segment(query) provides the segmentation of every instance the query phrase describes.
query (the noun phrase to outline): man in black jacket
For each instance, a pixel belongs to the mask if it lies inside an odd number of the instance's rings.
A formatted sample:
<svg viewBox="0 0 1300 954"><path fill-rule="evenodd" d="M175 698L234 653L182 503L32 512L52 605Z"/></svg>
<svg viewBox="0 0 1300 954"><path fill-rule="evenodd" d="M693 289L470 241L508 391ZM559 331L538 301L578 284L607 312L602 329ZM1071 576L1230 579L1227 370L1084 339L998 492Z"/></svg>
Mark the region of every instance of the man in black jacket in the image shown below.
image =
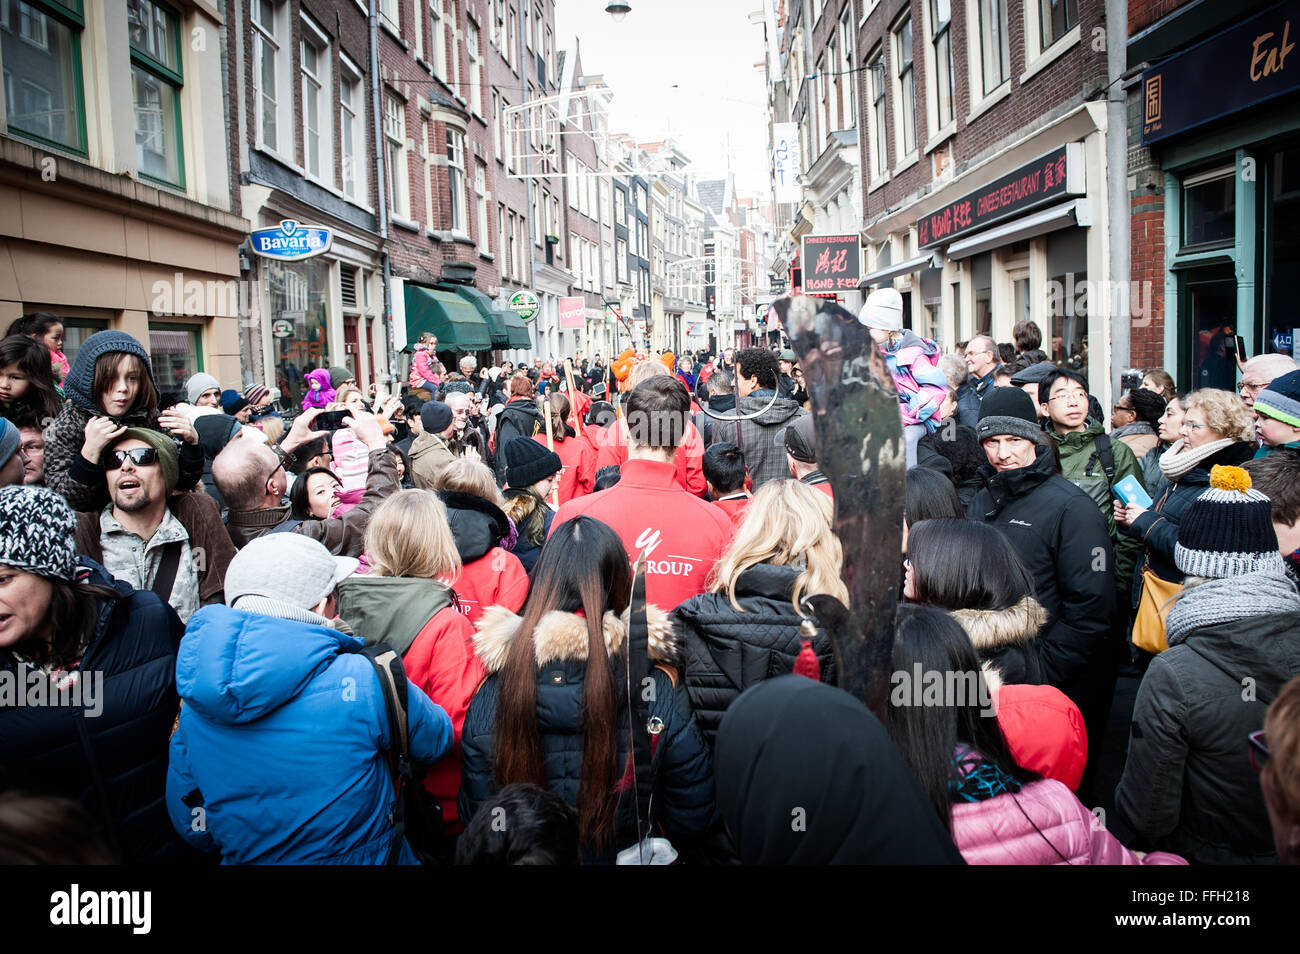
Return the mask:
<svg viewBox="0 0 1300 954"><path fill-rule="evenodd" d="M1098 752L1115 681L1118 643L1114 628L1116 594L1112 579L1114 557L1106 522L1091 497L1056 472L1055 457L1038 426L1036 408L1026 393L1018 388L994 388L982 399L977 434L989 462L979 469L985 487L974 495L967 509L968 518L993 524L1010 539L1033 577L1035 596L1047 611L1050 619L1035 641L1046 681L1070 696L1081 709L1088 731L1090 765Z"/></svg>

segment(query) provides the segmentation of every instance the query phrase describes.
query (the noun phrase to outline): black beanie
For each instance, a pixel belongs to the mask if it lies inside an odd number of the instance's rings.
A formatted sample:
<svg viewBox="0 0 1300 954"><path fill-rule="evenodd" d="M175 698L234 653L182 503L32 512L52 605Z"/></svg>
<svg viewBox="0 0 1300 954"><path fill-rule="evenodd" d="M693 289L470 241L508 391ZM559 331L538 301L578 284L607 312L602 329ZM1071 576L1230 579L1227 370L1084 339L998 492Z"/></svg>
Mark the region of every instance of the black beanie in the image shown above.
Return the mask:
<svg viewBox="0 0 1300 954"><path fill-rule="evenodd" d="M998 387L989 391L981 401L977 426L977 436L980 442L999 435L1010 435L1037 442L1042 439L1042 431L1032 399L1023 389L1012 387Z"/></svg>
<svg viewBox="0 0 1300 954"><path fill-rule="evenodd" d="M532 438L514 437L505 443L503 450L506 467L506 482L509 487L518 489L527 487L559 472L563 466L560 457Z"/></svg>
<svg viewBox="0 0 1300 954"><path fill-rule="evenodd" d="M420 411L421 424L425 433L439 435L451 425L453 418L453 411L447 404L436 401L429 401L424 403Z"/></svg>

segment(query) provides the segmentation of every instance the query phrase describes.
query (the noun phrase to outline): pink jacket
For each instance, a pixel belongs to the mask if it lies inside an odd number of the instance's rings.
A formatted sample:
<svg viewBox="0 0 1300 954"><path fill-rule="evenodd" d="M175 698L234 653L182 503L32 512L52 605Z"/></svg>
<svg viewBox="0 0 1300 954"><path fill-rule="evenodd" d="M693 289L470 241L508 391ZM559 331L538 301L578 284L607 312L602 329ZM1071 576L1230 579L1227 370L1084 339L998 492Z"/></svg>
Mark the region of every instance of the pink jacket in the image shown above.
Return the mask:
<svg viewBox="0 0 1300 954"><path fill-rule="evenodd" d="M1044 779L1025 786L1018 794L1005 793L983 802L957 802L952 805L952 832L954 841L968 864L1036 865L1057 864L1095 865L1187 864L1181 856L1155 851L1142 857L1123 846L1078 799L1064 784L1052 779Z"/></svg>

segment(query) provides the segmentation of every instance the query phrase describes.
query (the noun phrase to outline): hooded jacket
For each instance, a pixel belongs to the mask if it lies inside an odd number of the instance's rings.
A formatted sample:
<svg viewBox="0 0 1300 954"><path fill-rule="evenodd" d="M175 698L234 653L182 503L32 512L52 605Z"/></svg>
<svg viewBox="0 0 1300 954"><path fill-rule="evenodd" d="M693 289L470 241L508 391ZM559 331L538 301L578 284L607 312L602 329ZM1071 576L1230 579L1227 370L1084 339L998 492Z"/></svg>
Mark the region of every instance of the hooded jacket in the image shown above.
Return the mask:
<svg viewBox="0 0 1300 954"><path fill-rule="evenodd" d="M561 458L562 468L558 475L558 500L561 505L571 499L591 493L594 485L597 453L588 441L577 438L572 428L567 428L566 435L554 435L552 450ZM543 446L547 446L546 433L541 433L532 438Z"/></svg>
<svg viewBox="0 0 1300 954"><path fill-rule="evenodd" d="M1266 709L1286 682L1300 673L1300 597L1287 576L1257 572L1213 581L1186 589L1168 613L1169 649L1153 658L1137 693L1127 762L1116 792L1116 808L1134 831L1198 864L1276 863L1274 844L1257 774L1247 755L1247 735L1262 728Z"/></svg>
<svg viewBox="0 0 1300 954"><path fill-rule="evenodd" d="M1035 461L1027 467L1000 472L985 464L979 469L985 485L967 507L967 518L992 524L1007 536L1033 575L1034 595L1049 617L1035 642L1044 681L1059 688L1080 705L1095 749L1109 708L1120 640L1114 629L1116 592L1111 575L1094 568L1114 566L1111 544L1104 519L1089 496L1056 472L1051 448L1039 444Z"/></svg>
<svg viewBox="0 0 1300 954"><path fill-rule="evenodd" d="M773 564L758 564L742 572L736 580L736 597L742 611L735 610L726 591L696 595L679 605L671 615L672 625L684 643L686 687L703 734L708 744L713 745L719 724L731 703L748 687L764 680L791 673L804 639L800 632L801 618L790 601L800 569ZM829 636L819 627L811 643L819 664L821 682L836 683L834 652Z"/></svg>
<svg viewBox="0 0 1300 954"><path fill-rule="evenodd" d="M97 405L94 396L94 377L96 361L105 354L124 352L140 357L153 383L149 355L136 339L123 332L111 330L95 333L84 342L63 385L69 400L46 433L45 466L45 485L63 495L75 511L98 512L110 501L104 469L98 462L89 462L81 455L86 425L92 417L106 415ZM176 489L185 493L197 485L203 473L203 453L197 444L182 442L178 449L179 475ZM156 417L141 409L136 409L113 421L118 425L159 429Z"/></svg>
<svg viewBox="0 0 1300 954"><path fill-rule="evenodd" d="M462 569L456 576L439 580L455 591L459 610L474 624L488 606L499 605L516 613L522 606L530 589L527 571L516 555L501 546L510 534L510 524L503 511L490 502L473 495L445 491L438 493L447 510L449 524L462 562Z"/></svg>
<svg viewBox="0 0 1300 954"><path fill-rule="evenodd" d="M515 437L531 438L544 431L544 422L534 399L517 396L509 399L500 412L497 419L492 449L495 456L495 469L498 485L505 485L505 455L500 451L509 440Z"/></svg>
<svg viewBox="0 0 1300 954"><path fill-rule="evenodd" d="M894 381L898 396L903 426L924 425L929 433L938 428L940 406L947 395L948 387L947 378L938 366L942 351L935 342L905 330L901 339L892 347L882 345L880 349Z"/></svg>
<svg viewBox="0 0 1300 954"><path fill-rule="evenodd" d="M1007 792L983 801L954 803L952 807L952 834L965 860L972 865L1143 865L1187 864L1177 855L1154 852L1142 857L1124 847L1064 784L1051 778L1029 783L1016 793Z"/></svg>
<svg viewBox="0 0 1300 954"><path fill-rule="evenodd" d="M221 850L223 864L384 864L392 843L393 827L388 815L395 792L386 752L392 741L380 682L369 660L359 653L363 641L327 625L244 612L223 606L208 606L192 616L176 662L177 687L184 703L171 745L166 804L177 832L203 850ZM453 732L449 716L416 686L408 686L409 749L416 763L433 764L453 746ZM409 846L402 845L401 863L416 864ZM201 807L205 823L198 831L192 822Z"/></svg>
<svg viewBox="0 0 1300 954"><path fill-rule="evenodd" d="M1133 475L1145 487L1142 470L1127 444L1105 435L1101 423L1089 420L1083 432L1061 433L1049 428L1047 432L1057 446L1063 476L1090 496L1097 505L1104 518L1113 544L1115 560L1113 572L1121 600L1128 600L1135 566L1141 553L1139 541L1118 531L1113 514L1113 484ZM1114 479L1110 480L1104 470L1097 447L1098 439L1109 440L1114 466Z"/></svg>
<svg viewBox="0 0 1300 954"><path fill-rule="evenodd" d="M18 788L31 793L69 797L81 803L95 821L98 833L120 863L175 863L198 858L173 831L164 801L168 760L168 739L179 707L174 675L183 626L174 611L151 592L135 592L126 584L113 581L97 564L82 558L89 582L112 587L119 595L117 601L101 601L96 629L81 661L81 671L103 674L95 699L84 693L81 705L0 706L0 792ZM0 648L0 672L17 675L22 672L12 654Z"/></svg>
<svg viewBox="0 0 1300 954"><path fill-rule="evenodd" d="M950 612L971 639L982 664L996 669L1002 683L1039 685L1043 682L1043 672L1034 643L1049 615L1033 597L1026 596L1015 605L1004 609L993 610L961 609Z"/></svg>
<svg viewBox="0 0 1300 954"><path fill-rule="evenodd" d="M735 424L717 421L702 410L693 416L692 420L701 437L706 449L715 442L735 442ZM730 393L707 396L707 408L712 413L730 416L736 405L735 395Z"/></svg>
<svg viewBox="0 0 1300 954"><path fill-rule="evenodd" d="M436 482L443 469L456 460L456 456L443 438L438 435L422 431L412 442L409 452L413 483L416 488L430 490L435 489Z"/></svg>
<svg viewBox="0 0 1300 954"><path fill-rule="evenodd" d="M1002 684L996 671L985 664L984 673L995 702L997 723L1004 735L1010 752L1017 764L1046 778L1054 778L1075 792L1080 786L1088 755L1086 728L1078 707L1058 689L1045 685Z"/></svg>
<svg viewBox="0 0 1300 954"><path fill-rule="evenodd" d="M655 825L669 835L694 836L709 830L716 818L711 759L692 715L688 698L673 668L680 664L679 646L662 610L648 605L649 645L654 691L649 701L649 715L664 722L652 759ZM555 610L542 617L533 635L537 665L537 715L547 787L576 807L581 779L582 747L582 698L587 666L588 636L585 618ZM475 647L490 675L471 702L463 734L463 780L460 798L460 818L467 824L479 807L494 794L493 764L500 675L522 619L495 606L481 618ZM618 850L636 843L635 788L621 790L614 841L598 853L586 845L583 852L589 861L611 861ZM618 672L628 629L628 620L607 612L602 622L605 645ZM619 748L616 765L627 765L627 707L620 682L616 679Z"/></svg>
<svg viewBox="0 0 1300 954"><path fill-rule="evenodd" d="M742 864L963 864L960 854L879 720L848 692L798 676L784 675L758 683L737 698L722 721L716 737L715 766L719 806Z"/></svg>
<svg viewBox="0 0 1300 954"><path fill-rule="evenodd" d="M762 411L757 417L739 421L741 449L755 492L767 481L789 478L784 445L784 430L798 418L807 415L807 411L790 399L778 397L769 409L763 410L771 399L771 390L760 390L739 399L736 414L750 414ZM715 421L715 440L733 440L735 424Z"/></svg>
<svg viewBox="0 0 1300 954"><path fill-rule="evenodd" d="M460 751L461 730L470 700L486 673L473 648L474 627L456 607L454 594L442 583L427 579L357 575L346 580L337 588L338 614L367 645L386 643L401 652L408 679L446 712L452 723L453 739L452 749L429 769L424 778L425 788L439 799L449 834L458 834L456 803L461 780Z"/></svg>

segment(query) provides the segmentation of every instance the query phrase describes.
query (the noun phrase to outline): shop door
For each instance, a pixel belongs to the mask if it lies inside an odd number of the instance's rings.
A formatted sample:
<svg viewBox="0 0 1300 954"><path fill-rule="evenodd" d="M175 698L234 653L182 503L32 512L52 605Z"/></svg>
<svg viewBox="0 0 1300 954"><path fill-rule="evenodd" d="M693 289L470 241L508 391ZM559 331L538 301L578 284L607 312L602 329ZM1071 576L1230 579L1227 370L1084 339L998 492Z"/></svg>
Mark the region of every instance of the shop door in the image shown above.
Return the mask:
<svg viewBox="0 0 1300 954"><path fill-rule="evenodd" d="M1178 382L1180 390L1211 388L1236 391L1237 369L1234 356L1229 349L1231 337L1237 333L1237 287L1231 266L1220 266L1189 270L1181 277L1179 295L1183 311L1182 327L1191 333L1187 336Z"/></svg>

